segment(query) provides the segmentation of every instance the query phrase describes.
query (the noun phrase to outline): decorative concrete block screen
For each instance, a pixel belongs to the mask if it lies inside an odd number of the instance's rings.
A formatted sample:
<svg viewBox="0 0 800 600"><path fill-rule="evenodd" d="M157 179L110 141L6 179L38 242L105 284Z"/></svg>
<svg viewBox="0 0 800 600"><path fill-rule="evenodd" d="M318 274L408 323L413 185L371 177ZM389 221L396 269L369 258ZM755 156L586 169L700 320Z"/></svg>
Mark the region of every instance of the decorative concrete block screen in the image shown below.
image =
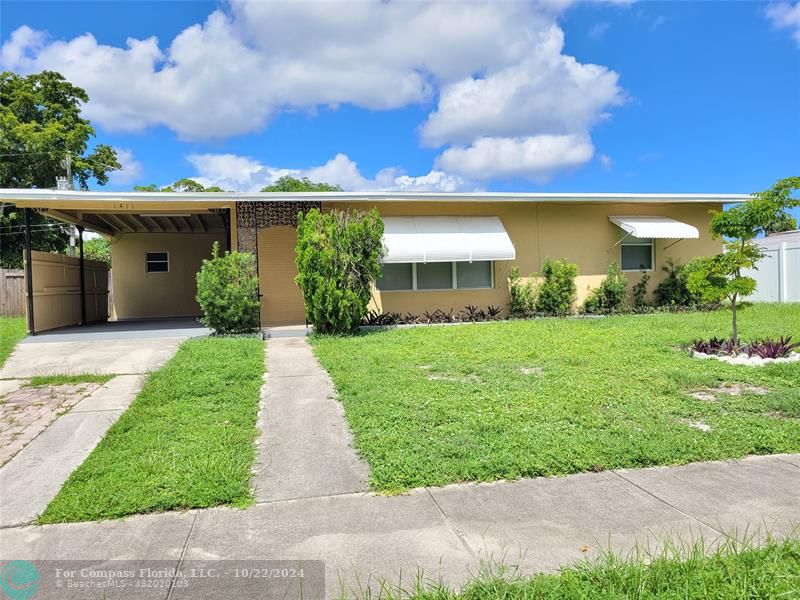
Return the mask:
<svg viewBox="0 0 800 600"><path fill-rule="evenodd" d="M32 256L34 326L37 332L67 326L81 324L80 258L33 251ZM108 266L104 263L87 259L84 266L86 307L86 322L101 321L108 319Z"/></svg>
<svg viewBox="0 0 800 600"><path fill-rule="evenodd" d="M321 209L321 202L313 201L269 201L261 202L243 201L236 203L237 231L237 249L242 252L257 253L257 230L277 226L297 227L297 216L299 212L306 212L313 208Z"/></svg>
<svg viewBox="0 0 800 600"><path fill-rule="evenodd" d="M745 274L756 279L757 283L756 293L746 300L769 302L800 302L800 242L782 242L775 244L764 245L763 249L766 255L759 263L757 270L747 270Z"/></svg>

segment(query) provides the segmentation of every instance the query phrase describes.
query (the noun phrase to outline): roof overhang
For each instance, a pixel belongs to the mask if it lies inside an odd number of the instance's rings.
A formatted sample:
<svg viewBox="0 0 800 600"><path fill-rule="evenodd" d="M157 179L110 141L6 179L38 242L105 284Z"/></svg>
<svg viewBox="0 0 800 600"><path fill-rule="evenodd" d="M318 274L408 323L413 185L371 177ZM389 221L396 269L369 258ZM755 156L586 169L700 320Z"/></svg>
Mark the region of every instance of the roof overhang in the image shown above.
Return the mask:
<svg viewBox="0 0 800 600"><path fill-rule="evenodd" d="M664 216L611 216L608 220L617 225L629 235L637 238L650 239L699 239L699 232L697 228L689 224Z"/></svg>
<svg viewBox="0 0 800 600"><path fill-rule="evenodd" d="M363 203L397 202L476 203L488 202L555 203L694 203L717 204L746 202L751 196L744 194L664 194L642 193L563 193L441 192L299 192L294 193L272 192L216 192L212 193L170 192L65 191L44 189L0 189L0 202L11 202L21 206L39 207L64 206L65 201L76 208L90 208L106 205L115 210L137 209L156 204L179 204L188 208L193 204L200 204L206 207L225 207L236 201L273 202L286 201L310 201Z"/></svg>
<svg viewBox="0 0 800 600"><path fill-rule="evenodd" d="M464 217L448 216L426 216L422 217L384 217L384 242L387 250L383 263L408 263L463 262L503 260L515 260L515 249L500 219L495 216Z"/></svg>

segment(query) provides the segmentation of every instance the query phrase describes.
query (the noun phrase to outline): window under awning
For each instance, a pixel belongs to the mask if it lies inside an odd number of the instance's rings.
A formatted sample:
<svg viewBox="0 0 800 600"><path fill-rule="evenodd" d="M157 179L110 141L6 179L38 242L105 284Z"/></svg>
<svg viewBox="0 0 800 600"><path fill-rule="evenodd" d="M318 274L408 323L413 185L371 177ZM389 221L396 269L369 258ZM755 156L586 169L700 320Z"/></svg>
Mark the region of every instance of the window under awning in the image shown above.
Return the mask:
<svg viewBox="0 0 800 600"><path fill-rule="evenodd" d="M647 239L694 239L699 238L699 230L693 226L668 217L660 216L612 216L608 219L633 237Z"/></svg>
<svg viewBox="0 0 800 600"><path fill-rule="evenodd" d="M388 250L382 262L389 263L471 262L476 261L515 260L515 249L500 219L496 216L476 217L418 216L420 217L384 217L384 243Z"/></svg>

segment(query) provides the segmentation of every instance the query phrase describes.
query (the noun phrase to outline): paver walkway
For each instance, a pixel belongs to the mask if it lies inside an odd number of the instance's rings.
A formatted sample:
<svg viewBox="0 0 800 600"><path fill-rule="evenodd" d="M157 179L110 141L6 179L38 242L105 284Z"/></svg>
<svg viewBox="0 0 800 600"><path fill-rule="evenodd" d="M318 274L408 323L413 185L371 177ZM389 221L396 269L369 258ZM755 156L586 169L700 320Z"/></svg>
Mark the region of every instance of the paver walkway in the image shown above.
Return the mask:
<svg viewBox="0 0 800 600"><path fill-rule="evenodd" d="M484 484L461 484L387 497L361 493L262 503L245 510L227 508L141 516L117 521L0 529L0 559L92 559L98 566L111 559L165 560L174 568L221 559L324 560L329 597L335 597L342 590L377 589L381 580L412 585L420 568L426 577L457 585L476 572L481 559L502 559L528 573L553 570L583 557L587 545L589 557L610 544L618 552L635 544L678 536L685 540L702 535L709 543L725 534L741 536L763 526L776 535L788 533L800 520L800 454L665 467ZM236 599L263 598L263 587L256 586L248 592L237 590ZM166 590L148 597L166 598Z"/></svg>
<svg viewBox="0 0 800 600"><path fill-rule="evenodd" d="M262 433L258 446L256 463L252 482L257 502L343 494L367 490L368 465L357 456L352 447L352 438L341 404L336 400L334 387L326 371L321 367L304 337L271 338L267 344L265 385L262 390L259 426Z"/></svg>
<svg viewBox="0 0 800 600"><path fill-rule="evenodd" d="M99 388L101 384L93 383L84 383L80 384L40 386L36 387L19 387L15 390L4 395L0 393L0 467L7 462L38 435L62 413L67 411L84 398ZM26 381L11 380L25 385Z"/></svg>

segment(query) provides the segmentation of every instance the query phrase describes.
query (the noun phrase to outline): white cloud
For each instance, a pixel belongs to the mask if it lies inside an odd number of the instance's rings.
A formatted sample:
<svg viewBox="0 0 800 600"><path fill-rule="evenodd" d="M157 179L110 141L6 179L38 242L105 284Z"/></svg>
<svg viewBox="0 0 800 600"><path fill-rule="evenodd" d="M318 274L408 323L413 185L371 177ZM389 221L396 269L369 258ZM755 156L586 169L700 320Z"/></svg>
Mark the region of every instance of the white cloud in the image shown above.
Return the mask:
<svg viewBox="0 0 800 600"><path fill-rule="evenodd" d="M130 149L115 148L118 160L123 169L114 171L109 174L110 181L115 184L124 184L129 183L137 179L142 175L143 169L142 163L135 158L133 153Z"/></svg>
<svg viewBox="0 0 800 600"><path fill-rule="evenodd" d="M578 63L574 58L560 54L564 44L563 33L556 25L540 33L532 55L520 63L482 78L471 77L443 87L441 93L437 110L431 114L422 129L423 140L432 145L467 142L483 136L498 136L509 137L521 135L587 133L590 127L607 116L606 108L624 101L622 92L617 83L618 75L604 67Z"/></svg>
<svg viewBox="0 0 800 600"><path fill-rule="evenodd" d="M564 53L564 36L557 20L572 0L525 2L385 2L376 0L275 2L231 0L200 23L187 28L165 44L154 38L128 39L124 47L102 44L90 33L67 40L49 39L45 33L20 26L0 50L1 66L21 73L53 68L87 91L92 99L85 108L86 116L110 131L138 131L157 126L168 127L184 140L219 139L260 130L279 112L349 104L373 110L387 110L434 101L438 104L419 131L424 144L435 146L456 145L440 157L445 162L482 138L507 139L506 147L520 146L517 140L552 136L579 141L573 152L561 152L560 157L585 156L592 127L625 99L616 73L602 66L582 63ZM562 164L551 160L550 174L575 165L571 160Z"/></svg>
<svg viewBox="0 0 800 600"><path fill-rule="evenodd" d="M791 30L793 39L800 45L800 0L794 3L786 1L787 2L779 2L768 5L766 9L766 16L772 22L773 26L779 29L787 29Z"/></svg>
<svg viewBox="0 0 800 600"><path fill-rule="evenodd" d="M594 148L589 138L576 135L539 135L530 137L514 138L480 138L468 147L455 147L447 149L437 160L436 166L448 172L466 175L480 179L489 179L499 177L517 177L529 179L542 183L547 181L558 170L579 166L592 159Z"/></svg>
<svg viewBox="0 0 800 600"><path fill-rule="evenodd" d="M598 159L600 163L604 170L609 171L612 169L614 162L612 158L606 154L599 154Z"/></svg>
<svg viewBox="0 0 800 600"><path fill-rule="evenodd" d="M293 169L264 165L253 159L232 154L194 154L186 157L198 174L192 178L207 186L217 185L227 190L240 191L257 191L286 175L298 178L307 177L313 181L330 183L339 185L346 191L438 191L442 192L471 191L479 189L475 184L461 177L434 170L423 176L409 176L399 169L391 167L380 170L372 180L364 176L354 161L341 152L323 164L303 169Z"/></svg>

